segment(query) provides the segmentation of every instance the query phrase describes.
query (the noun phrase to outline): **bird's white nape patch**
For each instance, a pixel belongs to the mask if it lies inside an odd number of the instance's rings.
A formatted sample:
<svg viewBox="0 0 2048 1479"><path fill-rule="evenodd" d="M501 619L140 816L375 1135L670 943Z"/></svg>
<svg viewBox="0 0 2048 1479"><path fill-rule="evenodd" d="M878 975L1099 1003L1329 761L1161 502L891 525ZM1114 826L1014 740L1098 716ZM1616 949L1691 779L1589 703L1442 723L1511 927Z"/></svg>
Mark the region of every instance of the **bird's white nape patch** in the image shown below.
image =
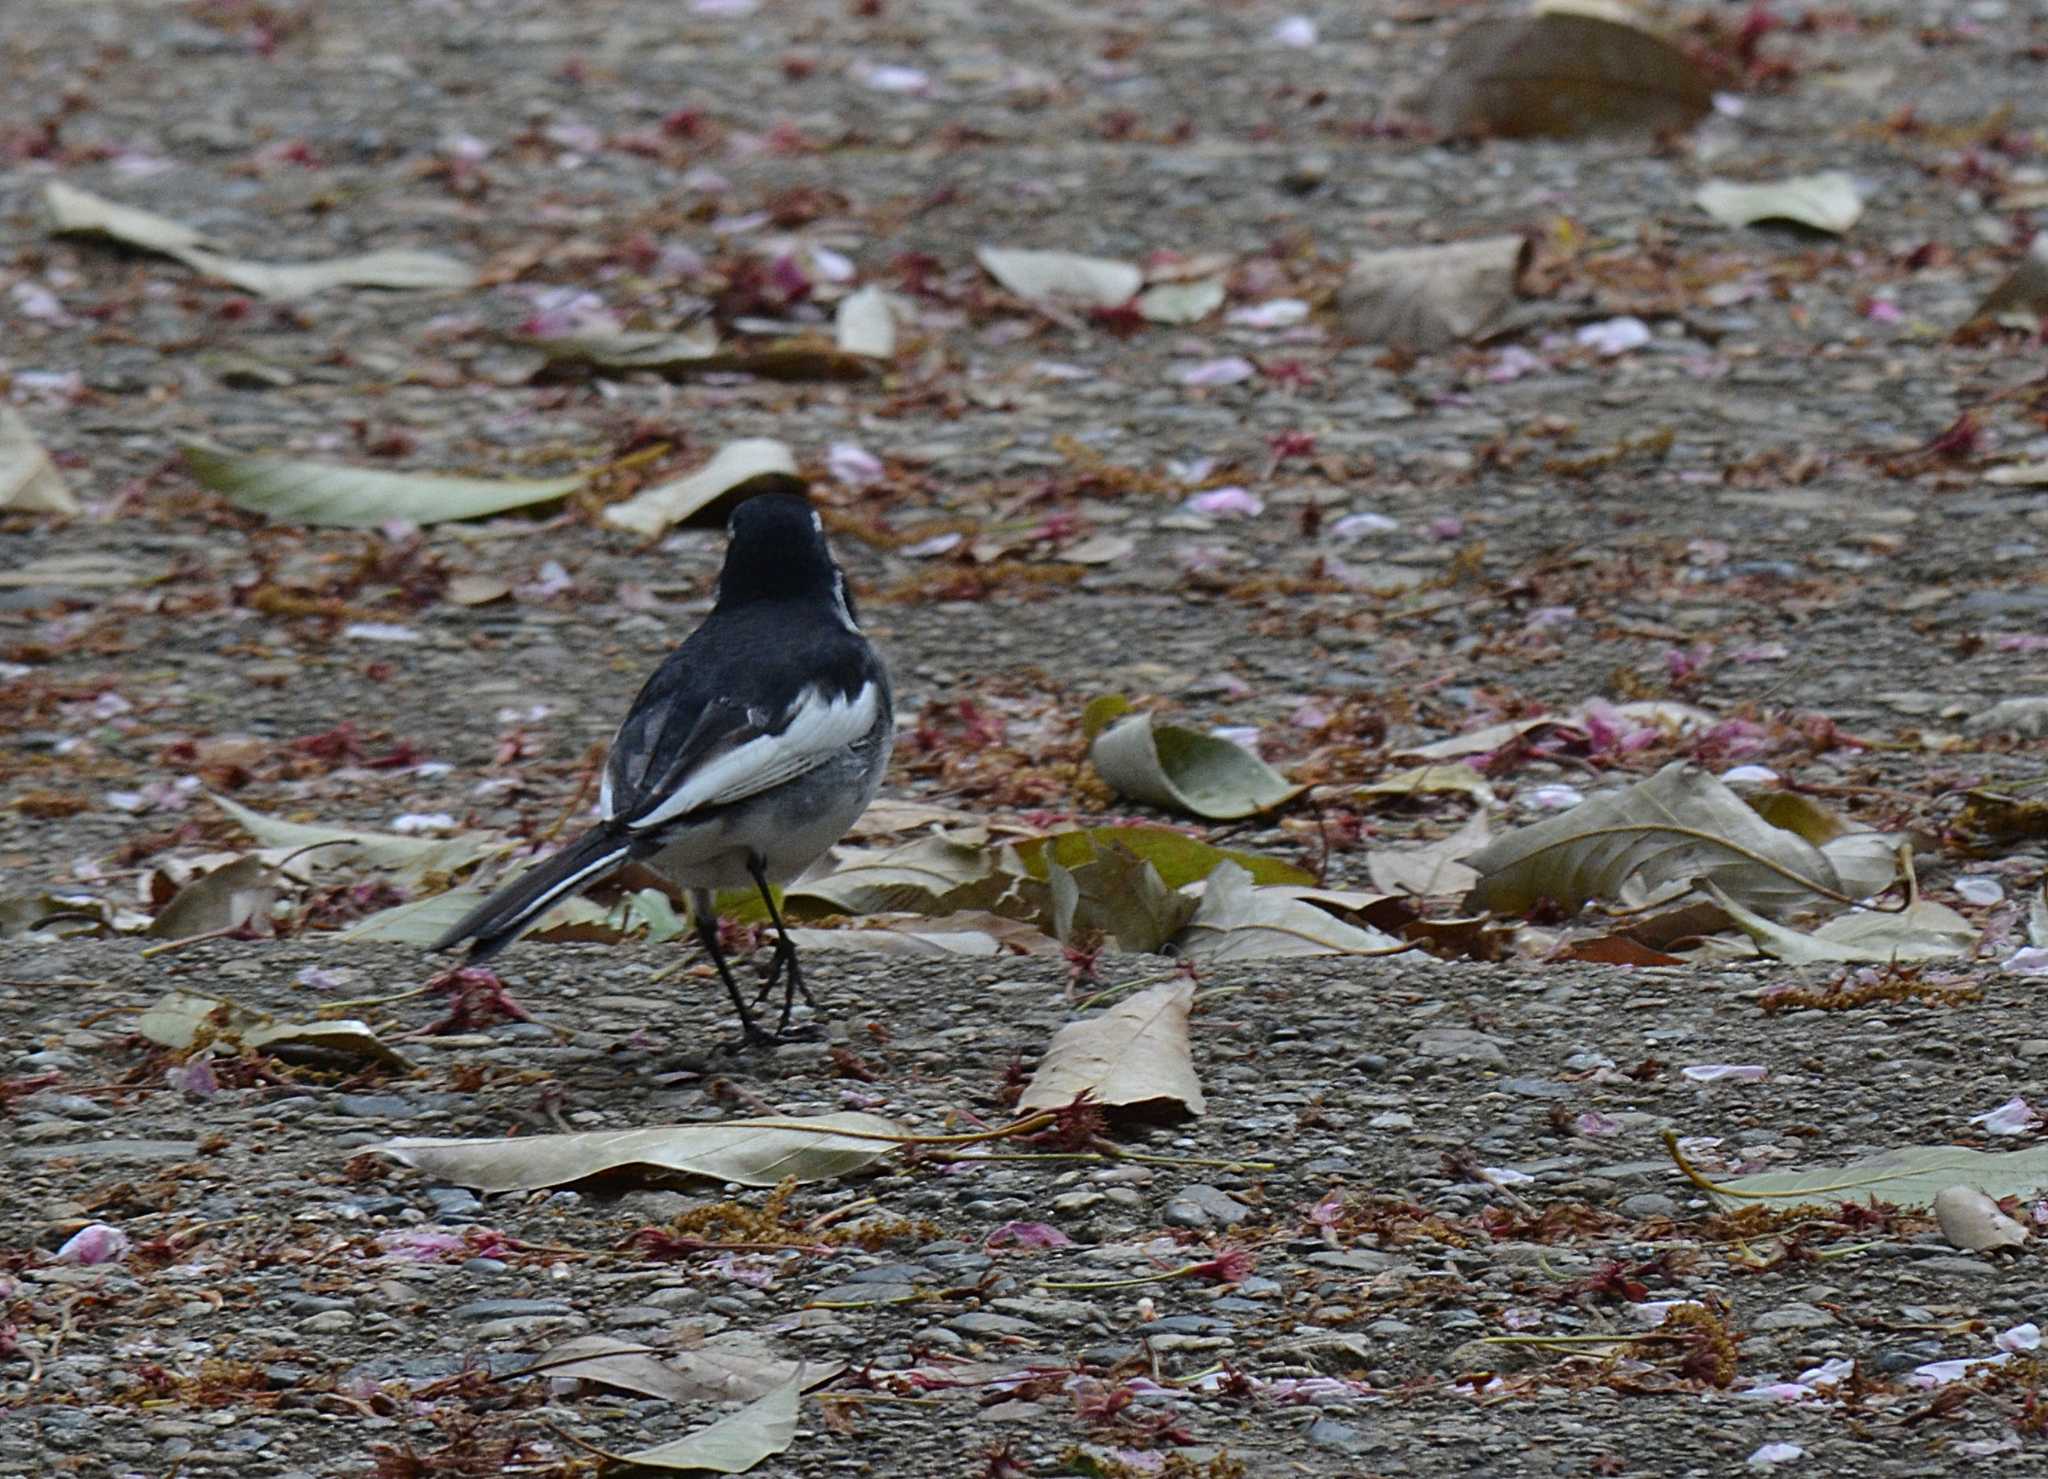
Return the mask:
<svg viewBox="0 0 2048 1479"><path fill-rule="evenodd" d="M879 688L870 681L853 694L828 697L816 686L806 687L786 712L780 732L760 735L717 755L688 774L671 794L647 812L627 820L635 832L656 828L699 809L729 804L765 792L823 765L866 736L874 726L880 702Z"/></svg>
<svg viewBox="0 0 2048 1479"><path fill-rule="evenodd" d="M811 521L815 532L822 536L824 532L821 514L814 508L809 511Z"/></svg>
<svg viewBox="0 0 2048 1479"><path fill-rule="evenodd" d="M861 631L854 618L847 598L846 583L843 573L835 566L833 572L833 602L835 614L841 625L849 632L857 634Z"/></svg>

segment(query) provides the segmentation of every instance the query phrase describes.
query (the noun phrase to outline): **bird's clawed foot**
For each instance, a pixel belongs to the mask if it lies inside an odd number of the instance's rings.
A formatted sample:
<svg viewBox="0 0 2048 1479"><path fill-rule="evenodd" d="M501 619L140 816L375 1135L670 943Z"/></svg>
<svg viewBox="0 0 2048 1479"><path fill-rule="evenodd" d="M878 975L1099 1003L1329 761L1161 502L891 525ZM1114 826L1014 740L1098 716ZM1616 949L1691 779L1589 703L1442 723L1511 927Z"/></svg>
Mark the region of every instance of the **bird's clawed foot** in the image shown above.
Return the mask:
<svg viewBox="0 0 2048 1479"><path fill-rule="evenodd" d="M826 1034L822 1026L813 1022L791 1027L786 1020L775 1031L770 1031L749 1019L744 1021L742 1036L722 1044L720 1050L725 1056L735 1056L753 1050L770 1051L781 1046L823 1040Z"/></svg>

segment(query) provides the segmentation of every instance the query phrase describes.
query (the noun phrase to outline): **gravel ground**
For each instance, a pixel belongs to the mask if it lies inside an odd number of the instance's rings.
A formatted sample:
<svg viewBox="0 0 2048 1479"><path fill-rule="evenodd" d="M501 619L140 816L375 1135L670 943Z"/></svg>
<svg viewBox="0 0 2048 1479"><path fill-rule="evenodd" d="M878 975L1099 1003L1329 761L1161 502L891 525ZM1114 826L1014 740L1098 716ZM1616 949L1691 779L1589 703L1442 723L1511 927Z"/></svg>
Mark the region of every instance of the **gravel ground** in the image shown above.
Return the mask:
<svg viewBox="0 0 2048 1479"><path fill-rule="evenodd" d="M185 781L280 815L365 827L432 812L528 835L560 818L640 677L704 609L720 543L709 529L646 544L598 522L598 504L748 435L785 439L814 475L909 722L888 791L1013 822L1111 809L1077 761L1079 708L1103 691L1160 696L1186 723L1243 725L1319 799L1226 837L1362 886L1371 848L1450 832L1464 807L1355 799L1401 747L1587 698L1681 700L1757 735L1755 758L1865 824L1910 830L1928 891L1984 926L1986 960L1930 974L1942 999L1767 1013L1760 994L1829 977L1754 959L1632 969L1534 959L1557 921L1524 921L1510 960L1266 961L1204 968L1192 1042L1209 1112L1182 1124L1115 1123L1122 1159L899 1163L790 1194L628 1181L482 1199L358 1151L392 1135L482 1136L866 1107L933 1134L1007 1119L1004 1085L1071 1013L1065 961L818 957L827 1043L693 1061L727 1009L680 945L527 944L501 962L529 1021L416 1037L442 1003L364 1008L415 1073L238 1062L210 1095L178 1089L137 1014L179 986L284 1015L408 991L432 971L417 951L301 934L145 954L133 938L0 938L0 1474L539 1475L682 1434L729 1409L504 1373L571 1334L845 1365L761 1474L1709 1474L1789 1443L1789 1472L1895 1476L2043 1466L2037 1363L2025 1354L1930 1392L1912 1374L2048 1315L2036 1254L1964 1256L1911 1212L1771 1228L1719 1218L1671 1165L1664 1132L1696 1138L1707 1171L1830 1164L1906 1143L2012 1146L1969 1122L2013 1096L2048 1099L2029 978L1999 971L2020 915L1952 892L1967 871L2022 897L2048 869L2039 835L1984 842L1957 827L1961 791L2039 775L2042 726L1994 706L2048 692L2047 491L1985 473L2048 455L2039 337L1949 334L2016 261L2048 201L2041 97L2048 24L2021 4L1781 6L1738 103L1679 140L1440 144L1399 120L1472 6L1314 10L1315 45L1283 44L1284 5L763 5L749 17L641 0L366 2L12 0L0 13L1 384L89 508L71 522L0 514L0 623L0 872L8 899L58 889L151 908L150 875L241 841ZM820 322L743 270L785 237L832 250L915 306L891 373L861 385L713 378L536 382L539 353L506 337L576 311L670 329L709 297L745 316ZM274 528L199 489L174 454L187 439L402 469L534 475L625 462L560 513L410 534ZM259 301L165 260L49 236L40 198L54 179L173 216L268 261L421 246L484 266L476 291ZM1347 342L1326 300L1356 252L1507 230L1540 243L1513 334L1419 358ZM1291 329L1034 313L974 267L980 244L1227 258L1231 309L1297 297L1317 306ZM1714 226L1688 202L1701 181L1851 173L1868 211L1845 239ZM876 1246L654 1255L633 1234L715 1206L753 1208L762 1243L870 1213ZM1529 791L1708 752L1659 746L1637 757L1522 756L1493 776L1501 825L1529 819ZM53 1251L95 1221L138 1245L118 1263L64 1264ZM440 1260L387 1256L398 1234L469 1230L470 1248ZM1855 1377L1806 1402L1770 1387L1840 1358ZM1264 505L1243 520L1192 512L1188 494L1232 486ZM1573 336L1627 315L1649 339L1610 356ZM1106 956L1105 981L1164 978L1170 961ZM1643 1306L1683 1298L1706 1312L1645 1341L1656 1325ZM839 442L881 461L871 486L834 475ZM1186 384L1185 372L1235 356L1253 371L1236 384ZM1721 5L1686 19L1705 48L1743 21ZM445 599L464 575L513 588L485 606ZM1702 1064L1764 1065L1764 1081L1692 1082ZM999 559L916 553L947 531ZM1098 564L1062 558L1102 534L1128 540Z"/></svg>

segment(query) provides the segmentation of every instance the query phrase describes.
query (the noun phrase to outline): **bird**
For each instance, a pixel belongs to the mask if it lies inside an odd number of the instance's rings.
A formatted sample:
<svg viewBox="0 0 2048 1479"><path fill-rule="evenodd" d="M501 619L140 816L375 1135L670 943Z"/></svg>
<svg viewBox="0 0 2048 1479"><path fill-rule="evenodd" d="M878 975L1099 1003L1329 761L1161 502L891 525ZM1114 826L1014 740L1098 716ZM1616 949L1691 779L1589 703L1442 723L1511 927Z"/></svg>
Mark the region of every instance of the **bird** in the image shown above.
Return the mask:
<svg viewBox="0 0 2048 1479"><path fill-rule="evenodd" d="M878 792L896 736L888 668L863 633L843 572L832 557L819 514L798 491L762 491L742 500L729 516L727 548L708 617L648 677L615 733L602 774L598 823L482 901L433 944L436 953L469 941L468 965L480 965L501 951L555 905L640 861L685 890L697 938L715 965L743 1024L742 1046L771 1046L788 1040L796 995L813 1004L772 888L793 881L842 838ZM757 1005L787 971L781 1022L771 1034L755 1020L720 947L714 893L751 884L759 890L777 934L771 968Z"/></svg>

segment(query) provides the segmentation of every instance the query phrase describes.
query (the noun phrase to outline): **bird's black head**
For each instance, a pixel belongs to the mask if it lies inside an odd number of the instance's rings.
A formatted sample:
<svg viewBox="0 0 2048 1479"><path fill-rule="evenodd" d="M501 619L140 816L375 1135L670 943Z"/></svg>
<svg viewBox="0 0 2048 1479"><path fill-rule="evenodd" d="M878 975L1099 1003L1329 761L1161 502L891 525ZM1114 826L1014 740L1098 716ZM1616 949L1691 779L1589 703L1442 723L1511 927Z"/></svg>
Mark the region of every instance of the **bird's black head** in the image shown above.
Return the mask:
<svg viewBox="0 0 2048 1479"><path fill-rule="evenodd" d="M736 507L729 521L729 543L716 594L716 604L723 609L764 601L812 601L829 606L845 604L844 580L832 558L817 513L799 492L765 491L745 499Z"/></svg>

